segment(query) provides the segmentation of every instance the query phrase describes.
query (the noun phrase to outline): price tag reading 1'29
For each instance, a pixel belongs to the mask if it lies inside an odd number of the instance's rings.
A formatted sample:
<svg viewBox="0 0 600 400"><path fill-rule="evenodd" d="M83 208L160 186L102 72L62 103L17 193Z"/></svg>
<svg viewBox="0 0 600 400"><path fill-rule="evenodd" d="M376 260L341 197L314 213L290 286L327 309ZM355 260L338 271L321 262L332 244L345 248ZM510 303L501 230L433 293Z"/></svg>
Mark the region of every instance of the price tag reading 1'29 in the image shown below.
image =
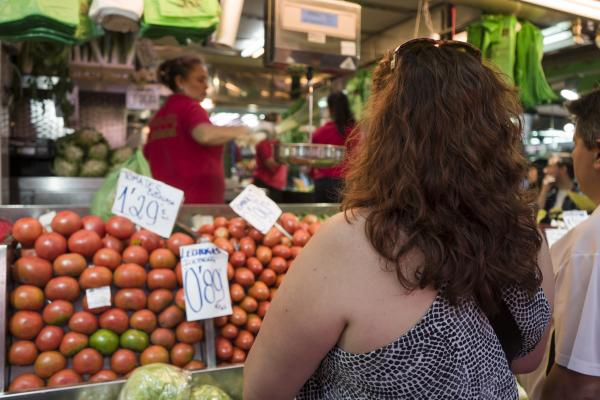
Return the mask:
<svg viewBox="0 0 600 400"><path fill-rule="evenodd" d="M180 253L183 278L183 284L185 297L186 317L188 321L192 321L218 317L232 314L232 310L227 273L228 254L211 243L198 244L180 247Z"/></svg>
<svg viewBox="0 0 600 400"><path fill-rule="evenodd" d="M122 169L119 176L115 198L112 209L113 213L129 218L135 223L163 237L170 237L183 199L183 191L148 177L137 174L127 169Z"/></svg>

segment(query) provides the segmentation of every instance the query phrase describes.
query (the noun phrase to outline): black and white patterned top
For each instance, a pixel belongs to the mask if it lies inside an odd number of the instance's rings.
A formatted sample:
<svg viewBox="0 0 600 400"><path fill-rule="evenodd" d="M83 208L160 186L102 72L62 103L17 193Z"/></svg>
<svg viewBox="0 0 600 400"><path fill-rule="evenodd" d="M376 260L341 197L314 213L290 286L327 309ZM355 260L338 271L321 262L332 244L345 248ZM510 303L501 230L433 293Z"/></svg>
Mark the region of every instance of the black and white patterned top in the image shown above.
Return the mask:
<svg viewBox="0 0 600 400"><path fill-rule="evenodd" d="M474 301L464 301L454 307L439 294L425 315L414 327L392 343L368 353L356 354L346 352L336 346L325 357L317 370L303 387L297 397L298 400L344 399L453 399L509 400L518 398L516 382L496 334L484 314ZM519 357L534 350L551 318L550 307L541 289L532 297L517 289L504 290L503 298L521 332L521 346Z"/></svg>

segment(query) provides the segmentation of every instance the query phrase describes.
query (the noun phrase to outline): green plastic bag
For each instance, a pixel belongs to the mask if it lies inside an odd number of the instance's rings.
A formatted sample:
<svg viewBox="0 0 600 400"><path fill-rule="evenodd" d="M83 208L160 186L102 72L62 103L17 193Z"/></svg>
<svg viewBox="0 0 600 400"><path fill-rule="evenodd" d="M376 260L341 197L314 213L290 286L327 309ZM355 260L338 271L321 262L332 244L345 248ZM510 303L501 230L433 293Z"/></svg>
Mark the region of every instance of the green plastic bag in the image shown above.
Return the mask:
<svg viewBox="0 0 600 400"><path fill-rule="evenodd" d="M517 36L515 75L515 83L519 88L521 102L525 108L531 108L543 103L549 103L558 98L546 80L542 65L543 49L543 36L540 30L536 26L526 21L522 21L522 27Z"/></svg>
<svg viewBox="0 0 600 400"><path fill-rule="evenodd" d="M122 168L128 169L138 174L150 177L152 176L149 164L142 154L141 150L137 149L132 156L127 159L120 168L114 170L106 177L103 184L94 196L90 210L91 214L97 215L106 221L112 216L112 206L114 202L119 175Z"/></svg>
<svg viewBox="0 0 600 400"><path fill-rule="evenodd" d="M165 36L173 36L181 44L186 44L189 40L197 42L202 41L214 31L219 24L221 11L219 1L217 0L144 0L144 16L141 24L140 35L142 37L153 39L159 38Z"/></svg>
<svg viewBox="0 0 600 400"><path fill-rule="evenodd" d="M18 1L4 1L0 2L0 25L9 24L13 24L13 26L27 26L26 19L36 16L45 18L51 20L47 22L57 24L59 30L61 25L68 25L73 31L79 22L79 0L20 0Z"/></svg>
<svg viewBox="0 0 600 400"><path fill-rule="evenodd" d="M510 83L514 83L514 74L516 41L517 37L516 30L517 20L515 16L509 15L484 15L479 22L469 26L467 31L469 43L479 48L484 58L488 59L494 64L510 79Z"/></svg>

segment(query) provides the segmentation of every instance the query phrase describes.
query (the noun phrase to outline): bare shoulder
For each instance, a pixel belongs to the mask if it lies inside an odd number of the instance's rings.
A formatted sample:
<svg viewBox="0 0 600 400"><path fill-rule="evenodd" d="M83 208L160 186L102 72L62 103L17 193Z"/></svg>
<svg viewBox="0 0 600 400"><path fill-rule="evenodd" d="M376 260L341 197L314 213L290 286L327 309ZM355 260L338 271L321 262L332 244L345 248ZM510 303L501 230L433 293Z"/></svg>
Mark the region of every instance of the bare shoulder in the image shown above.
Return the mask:
<svg viewBox="0 0 600 400"><path fill-rule="evenodd" d="M365 213L359 209L355 211L341 212L334 215L322 224L315 237L318 241L337 244L339 249L351 249L355 247L352 245L359 241L365 241L366 239L364 228L365 226Z"/></svg>
<svg viewBox="0 0 600 400"><path fill-rule="evenodd" d="M365 232L365 217L363 212L340 212L327 220L319 229L298 257L304 261L309 261L312 265L327 269L330 274L346 275L349 273L361 275L366 272L364 267L365 263L372 265L377 263L377 255L367 238Z"/></svg>

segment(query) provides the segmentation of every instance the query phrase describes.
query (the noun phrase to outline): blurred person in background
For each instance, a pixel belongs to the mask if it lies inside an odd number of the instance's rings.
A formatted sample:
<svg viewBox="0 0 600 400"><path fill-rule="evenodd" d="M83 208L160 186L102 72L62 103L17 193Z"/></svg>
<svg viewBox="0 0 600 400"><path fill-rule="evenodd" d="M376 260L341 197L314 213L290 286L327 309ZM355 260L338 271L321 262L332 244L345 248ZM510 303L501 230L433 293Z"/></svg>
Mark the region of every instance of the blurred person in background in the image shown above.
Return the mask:
<svg viewBox="0 0 600 400"><path fill-rule="evenodd" d="M330 121L325 124L313 132L311 142L317 144L327 144L341 146L346 146L346 154L345 158L349 159L349 154L352 150L354 141L352 135L356 124L350 108L347 96L342 92L330 94L327 99ZM343 162L335 167L325 168L313 168L312 172L312 176L314 180L315 194L315 202L322 203L339 203L341 198L341 192L343 185L343 177L346 164L347 163Z"/></svg>
<svg viewBox="0 0 600 400"><path fill-rule="evenodd" d="M530 372L537 367L546 344L553 299L552 269L546 245L537 228L528 193L522 188L527 163L521 154L521 109L515 90L507 86L503 77L482 62L479 50L465 43L415 39L386 54L374 73L375 90L371 94L365 134L347 170L341 213L328 219L297 257L272 302L244 366L244 400L312 399L463 399L516 400L519 394L513 373Z"/></svg>
<svg viewBox="0 0 600 400"><path fill-rule="evenodd" d="M550 223L552 215L559 213L562 211L580 209L569 194L572 192L578 192L574 174L572 158L558 155L553 155L548 159L548 164L544 169L544 176L538 197L537 204L540 209L546 211L541 223Z"/></svg>
<svg viewBox="0 0 600 400"><path fill-rule="evenodd" d="M226 127L214 126L200 103L206 97L208 73L206 68L198 57L182 56L162 63L158 69L158 79L173 92L150 121L150 131L143 153L148 160L154 178L184 191L184 202L188 204L201 203L211 203L220 204L224 202L225 185L223 155L224 144L235 139L248 137L249 129L244 126L230 126Z"/></svg>
<svg viewBox="0 0 600 400"><path fill-rule="evenodd" d="M274 145L280 142L276 138L275 124L278 119L278 115L274 113L270 113L265 116L265 123L261 123L256 131L265 133L267 137L259 142L256 146L256 165L253 174L253 183L257 186L266 189L269 197L277 203L283 202L283 192L287 186L288 170L287 165L280 164L275 160L274 153Z"/></svg>
<svg viewBox="0 0 600 400"><path fill-rule="evenodd" d="M547 351L545 360L535 372L520 378L529 395L530 400L568 400L600 399L600 301L600 218L600 146L600 90L597 89L567 104L567 108L574 117L576 125L575 146L572 153L575 175L582 191L592 200L596 207L591 216L571 230L551 247L551 257L553 262L556 282L555 286L554 335L554 352Z"/></svg>
<svg viewBox="0 0 600 400"><path fill-rule="evenodd" d="M537 166L533 163L530 163L528 167L526 180L524 181L524 185L526 189L537 191L539 187L538 184L539 180L539 175Z"/></svg>

